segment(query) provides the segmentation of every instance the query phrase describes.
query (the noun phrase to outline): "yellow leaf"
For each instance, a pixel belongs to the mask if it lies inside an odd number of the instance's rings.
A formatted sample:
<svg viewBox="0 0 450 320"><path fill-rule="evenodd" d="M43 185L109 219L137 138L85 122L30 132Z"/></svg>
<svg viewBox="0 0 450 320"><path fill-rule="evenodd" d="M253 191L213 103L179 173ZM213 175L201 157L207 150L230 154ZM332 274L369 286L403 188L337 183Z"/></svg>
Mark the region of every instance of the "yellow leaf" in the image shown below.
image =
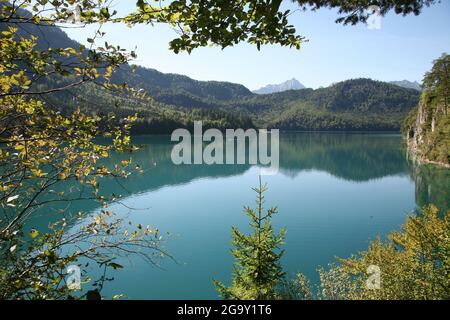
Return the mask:
<svg viewBox="0 0 450 320"><path fill-rule="evenodd" d="M30 232L31 239L32 237L33 239L37 237L39 235L39 231L35 229L32 229Z"/></svg>

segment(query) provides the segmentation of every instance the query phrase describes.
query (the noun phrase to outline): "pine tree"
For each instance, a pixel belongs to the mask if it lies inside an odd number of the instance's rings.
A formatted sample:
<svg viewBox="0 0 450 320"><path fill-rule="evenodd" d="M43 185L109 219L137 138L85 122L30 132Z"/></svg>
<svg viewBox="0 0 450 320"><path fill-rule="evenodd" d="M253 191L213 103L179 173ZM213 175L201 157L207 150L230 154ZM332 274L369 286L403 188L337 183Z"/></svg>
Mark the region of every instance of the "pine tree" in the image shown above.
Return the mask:
<svg viewBox="0 0 450 320"><path fill-rule="evenodd" d="M231 287L227 287L222 283L218 281L213 281L223 299L240 300L262 300L277 299L276 287L283 281L285 273L283 272L280 260L284 253L280 248L283 243L286 232L283 228L277 235L272 228L272 216L277 212L277 208L271 208L264 212L264 194L267 190L267 186L262 184L260 176L259 183L259 188L252 188L257 194L256 204L257 206L256 210L245 206L244 211L250 219L251 234L247 235L242 233L235 227L232 228L232 243L233 247L232 254L235 259L235 261Z"/></svg>

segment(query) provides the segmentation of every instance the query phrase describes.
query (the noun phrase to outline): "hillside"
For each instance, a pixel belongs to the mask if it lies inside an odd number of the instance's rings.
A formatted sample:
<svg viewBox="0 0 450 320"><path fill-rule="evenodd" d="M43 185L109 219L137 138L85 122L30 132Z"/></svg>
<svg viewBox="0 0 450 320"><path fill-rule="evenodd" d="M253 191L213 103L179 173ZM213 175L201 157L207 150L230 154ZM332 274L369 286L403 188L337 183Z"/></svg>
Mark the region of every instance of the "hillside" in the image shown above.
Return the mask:
<svg viewBox="0 0 450 320"><path fill-rule="evenodd" d="M129 65L123 65L114 75L115 82L127 82L132 86L138 88L142 88L158 100L169 104L168 91L177 105L177 99L182 103L189 104L189 99L197 100L200 105L203 98L211 102L215 100L219 101L254 95L244 85L226 82L214 81L198 81L183 75L162 73L156 70L137 66L133 72ZM33 35L37 38L37 47L41 50L45 50L49 48L65 48L70 47L79 48L80 44L68 37L66 33L57 27L51 26L37 26L33 24L23 24L18 30L17 35L27 38ZM5 30L6 24L0 22L0 31ZM186 101L182 101L182 97L186 99ZM192 103L194 107L198 103Z"/></svg>
<svg viewBox="0 0 450 320"><path fill-rule="evenodd" d="M257 125L290 130L400 130L402 120L417 103L420 94L416 90L403 88L387 83L366 79L355 79L341 82L329 87L314 90L310 89L294 90L269 95L249 97L231 104L235 109L249 113Z"/></svg>
<svg viewBox="0 0 450 320"><path fill-rule="evenodd" d="M74 107L79 106L87 112L113 112L120 116L137 112L141 119L133 132L138 133L168 133L176 127L190 127L193 120L203 120L210 126L216 126L220 128L235 127L269 127L287 130L399 130L403 119L418 102L419 91L403 88L392 84L366 79L357 79L340 82L327 88L292 90L269 94L254 94L243 85L226 82L212 81L198 81L182 75L168 74L138 66L134 71L129 65L124 65L112 76L116 83L126 82L133 87L144 90L152 96L153 102L144 102L122 96L114 96L109 92L91 86L71 90L65 93L61 93L45 98L55 105L62 99L66 105ZM44 50L49 47L79 47L78 43L72 40L59 28L30 25L18 31L24 38L34 34L38 39L38 47ZM56 83L61 79L52 79Z"/></svg>
<svg viewBox="0 0 450 320"><path fill-rule="evenodd" d="M450 55L446 54L434 62L432 70L426 74L424 81L424 91L421 96L419 104L410 114L405 120L403 130L406 138L408 149L413 158L420 162L433 163L450 167L450 112L449 108L450 86Z"/></svg>

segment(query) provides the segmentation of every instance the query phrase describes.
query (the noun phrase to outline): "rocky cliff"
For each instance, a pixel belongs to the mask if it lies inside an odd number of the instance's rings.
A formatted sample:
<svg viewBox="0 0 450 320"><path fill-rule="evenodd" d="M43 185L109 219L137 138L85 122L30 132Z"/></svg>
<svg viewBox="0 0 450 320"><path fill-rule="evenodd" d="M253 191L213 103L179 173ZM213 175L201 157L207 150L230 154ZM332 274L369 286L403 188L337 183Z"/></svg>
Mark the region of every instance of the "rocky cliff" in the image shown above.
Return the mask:
<svg viewBox="0 0 450 320"><path fill-rule="evenodd" d="M405 121L403 129L406 136L406 140L409 153L412 157L420 162L438 164L450 168L450 112L449 108L450 76L450 55L444 55L440 59L436 60L432 70L425 77L426 88L422 94L418 107L412 111Z"/></svg>

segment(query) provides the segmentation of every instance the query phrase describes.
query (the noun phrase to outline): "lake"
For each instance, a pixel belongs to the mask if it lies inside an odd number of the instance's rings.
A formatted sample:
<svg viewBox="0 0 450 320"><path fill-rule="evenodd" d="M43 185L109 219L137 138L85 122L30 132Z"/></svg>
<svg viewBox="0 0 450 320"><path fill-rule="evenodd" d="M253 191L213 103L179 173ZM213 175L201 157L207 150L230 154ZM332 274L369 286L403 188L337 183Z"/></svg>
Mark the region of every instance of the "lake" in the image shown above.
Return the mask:
<svg viewBox="0 0 450 320"><path fill-rule="evenodd" d="M280 212L272 219L276 229L287 228L283 266L290 277L301 271L314 283L318 281L317 268L335 261L335 256L346 257L366 248L370 240L399 228L406 216L418 207L431 202L446 211L449 207L450 179L449 170L411 164L406 158L401 136L396 134L333 133L280 133L280 172L273 176L264 176L262 181L268 184L266 207L277 206ZM122 205L113 205L110 209L136 223L157 227L165 239L165 249L174 257L175 261L166 258L159 261L161 267L154 267L139 259L117 259L126 268L109 273L115 280L106 284L102 293L107 298L123 293L130 299L216 299L218 296L212 283L213 278L229 284L233 260L230 253L231 227L236 226L244 231L248 229L243 205L255 205L255 193L250 189L258 184L259 167L247 165L173 165L170 156L173 144L168 136L134 136L134 142L143 146L133 157L133 161L140 164L144 172L119 183L112 180L102 181L104 192L123 195ZM75 212L82 209L92 214L100 210L94 202L73 203L68 210ZM42 216L30 222L34 227L45 226L49 220ZM125 155L113 155L107 162L111 164L125 159ZM95 276L96 270L88 270Z"/></svg>

